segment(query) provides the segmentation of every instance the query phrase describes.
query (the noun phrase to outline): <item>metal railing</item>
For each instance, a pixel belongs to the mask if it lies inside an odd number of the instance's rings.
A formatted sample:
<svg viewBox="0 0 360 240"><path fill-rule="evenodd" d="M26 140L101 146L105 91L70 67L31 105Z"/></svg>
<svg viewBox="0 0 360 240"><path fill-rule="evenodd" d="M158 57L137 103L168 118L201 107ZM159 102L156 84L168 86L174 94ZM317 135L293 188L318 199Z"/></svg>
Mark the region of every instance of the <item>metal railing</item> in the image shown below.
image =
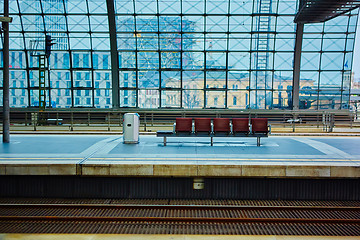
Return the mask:
<svg viewBox="0 0 360 240"><path fill-rule="evenodd" d="M352 128L355 123L356 113L347 110L327 111L301 110L297 111L287 110L220 110L209 109L193 110L173 109L169 110L123 109L119 110L89 109L50 109L40 112L36 109L11 109L11 124L18 126L31 126L33 131L37 131L39 126L47 126L51 125L58 126L62 126L62 130L74 131L74 128L89 127L100 127L106 131L112 131L116 130L121 131L124 114L130 112L136 112L140 114L141 131L152 131L158 129L171 127L177 117L205 117L214 118L218 117L229 118L248 118L261 117L268 118L269 123L274 127L283 128L290 128L294 133L296 129L305 128L315 128L323 132L331 132L338 126Z"/></svg>

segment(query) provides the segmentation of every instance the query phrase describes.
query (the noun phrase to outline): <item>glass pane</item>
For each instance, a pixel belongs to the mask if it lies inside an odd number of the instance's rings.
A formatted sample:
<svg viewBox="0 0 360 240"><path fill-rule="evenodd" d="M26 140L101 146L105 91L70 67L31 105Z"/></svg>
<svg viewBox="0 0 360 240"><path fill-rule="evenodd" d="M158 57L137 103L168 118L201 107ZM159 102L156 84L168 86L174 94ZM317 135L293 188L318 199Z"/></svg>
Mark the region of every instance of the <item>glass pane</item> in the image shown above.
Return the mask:
<svg viewBox="0 0 360 240"><path fill-rule="evenodd" d="M52 101L52 105L58 108L69 108L72 106L71 97L71 91L68 89L52 89L51 91Z"/></svg>
<svg viewBox="0 0 360 240"><path fill-rule="evenodd" d="M228 28L228 17L226 16L210 16L206 17L206 31L209 32L226 32Z"/></svg>
<svg viewBox="0 0 360 240"><path fill-rule="evenodd" d="M180 107L181 101L181 91L161 91L161 107Z"/></svg>
<svg viewBox="0 0 360 240"><path fill-rule="evenodd" d="M51 87L54 88L71 88L70 71L53 70L51 73L50 77L52 85Z"/></svg>
<svg viewBox="0 0 360 240"><path fill-rule="evenodd" d="M140 108L158 108L159 106L159 91L157 90L152 89L149 89L145 90L139 90L139 103L138 103Z"/></svg>
<svg viewBox="0 0 360 240"><path fill-rule="evenodd" d="M90 71L73 71L74 87L92 87L92 76Z"/></svg>
<svg viewBox="0 0 360 240"><path fill-rule="evenodd" d="M251 35L247 34L230 34L229 37L229 49L231 49L233 51L248 51L250 47L250 43Z"/></svg>
<svg viewBox="0 0 360 240"><path fill-rule="evenodd" d="M41 14L41 9L42 9L40 5L40 1L36 0L18 0L18 1L20 8L20 12L23 13L30 13ZM13 1L8 1L11 2Z"/></svg>
<svg viewBox="0 0 360 240"><path fill-rule="evenodd" d="M67 16L67 18L69 31L76 31L87 32L90 30L89 27L89 23L88 16L84 15L71 15Z"/></svg>
<svg viewBox="0 0 360 240"><path fill-rule="evenodd" d="M226 88L226 72L217 71L211 72L213 71L210 71L206 72L206 88Z"/></svg>
<svg viewBox="0 0 360 240"><path fill-rule="evenodd" d="M229 52L228 55L228 62L229 68L233 69L234 70L248 70L250 66L250 54L247 52Z"/></svg>
<svg viewBox="0 0 360 240"><path fill-rule="evenodd" d="M159 12L163 13L164 14L175 14L179 12L179 9L181 9L181 1L179 0L160 0L158 1L159 7Z"/></svg>
<svg viewBox="0 0 360 240"><path fill-rule="evenodd" d="M249 73L244 71L229 71L228 74L228 89L236 90L241 89L248 89L249 87Z"/></svg>
<svg viewBox="0 0 360 240"><path fill-rule="evenodd" d="M119 52L119 68L134 68L136 67L136 63L135 52Z"/></svg>
<svg viewBox="0 0 360 240"><path fill-rule="evenodd" d="M67 31L66 24L65 16L59 15L46 15L45 17L44 15L45 25L47 31L52 32L65 32ZM62 7L62 4L61 5Z"/></svg>
<svg viewBox="0 0 360 240"><path fill-rule="evenodd" d="M181 50L181 35L179 34L160 34L160 49L163 50Z"/></svg>
<svg viewBox="0 0 360 240"><path fill-rule="evenodd" d="M97 88L102 88L111 89L112 85L111 78L111 72L109 71L94 71L94 87Z"/></svg>
<svg viewBox="0 0 360 240"><path fill-rule="evenodd" d="M94 106L98 108L111 108L112 106L112 94L111 89L96 89L95 91L94 102Z"/></svg>
<svg viewBox="0 0 360 240"><path fill-rule="evenodd" d="M148 34L142 33L144 34L138 34L137 39L137 48L140 50L158 50L159 41L158 36L157 34Z"/></svg>
<svg viewBox="0 0 360 240"><path fill-rule="evenodd" d="M340 52L341 53L324 53L322 54L321 63L321 69L324 70L342 70L344 66L344 54Z"/></svg>
<svg viewBox="0 0 360 240"><path fill-rule="evenodd" d="M281 53L279 52L275 54L275 62L274 60L275 65L274 68L278 70L292 70L293 68L293 60L294 54L293 52L285 53Z"/></svg>
<svg viewBox="0 0 360 240"><path fill-rule="evenodd" d="M209 108L225 108L225 92L223 91L206 91L206 107Z"/></svg>
<svg viewBox="0 0 360 240"><path fill-rule="evenodd" d="M291 97L291 96L288 91L274 91L273 94L273 103L272 107L276 109L291 109L291 102L292 100L288 98Z"/></svg>
<svg viewBox="0 0 360 240"><path fill-rule="evenodd" d="M317 87L319 79L319 72L315 71L301 71L300 74L300 87L301 89L305 88L308 89L310 88L314 90L315 89L317 89Z"/></svg>
<svg viewBox="0 0 360 240"><path fill-rule="evenodd" d="M72 1L67 1L65 5L66 11L68 13L82 13L84 14L88 12L88 10L86 0L70 0Z"/></svg>
<svg viewBox="0 0 360 240"><path fill-rule="evenodd" d="M202 52L183 52L182 57L182 65L183 69L204 69L204 53Z"/></svg>
<svg viewBox="0 0 360 240"><path fill-rule="evenodd" d="M10 107L27 107L28 105L28 100L27 93L26 89L14 89L10 88L10 90L9 103Z"/></svg>
<svg viewBox="0 0 360 240"><path fill-rule="evenodd" d="M278 34L276 39L275 46L275 50L278 51L294 51L295 47L295 35L293 34ZM305 39L303 39L303 44L302 49L305 50L304 48L305 44L304 45Z"/></svg>
<svg viewBox="0 0 360 240"><path fill-rule="evenodd" d="M106 14L107 12L107 8L106 1L92 0L88 0L88 5L90 14L91 13L97 13Z"/></svg>
<svg viewBox="0 0 360 240"><path fill-rule="evenodd" d="M301 56L301 70L315 70L319 69L320 57L320 53L314 52L313 53L303 52Z"/></svg>
<svg viewBox="0 0 360 240"><path fill-rule="evenodd" d="M87 50L91 49L90 38L90 34L86 33L70 33L70 48L72 49Z"/></svg>
<svg viewBox="0 0 360 240"><path fill-rule="evenodd" d="M138 68L141 69L159 69L159 56L158 52L138 52L137 56L137 60Z"/></svg>
<svg viewBox="0 0 360 240"><path fill-rule="evenodd" d="M135 3L135 12L139 14L148 13L146 14L156 13L157 11L157 1L155 0L136 0Z"/></svg>
<svg viewBox="0 0 360 240"><path fill-rule="evenodd" d="M93 106L92 97L92 91L90 90L74 90L74 107L91 107Z"/></svg>
<svg viewBox="0 0 360 240"><path fill-rule="evenodd" d="M134 3L133 1L125 0L116 0L115 2L114 0L115 6L115 12L118 13L125 14L129 14L134 13Z"/></svg>
<svg viewBox="0 0 360 240"><path fill-rule="evenodd" d="M164 88L181 88L180 71L162 71L161 74L161 87Z"/></svg>
<svg viewBox="0 0 360 240"><path fill-rule="evenodd" d="M203 14L205 9L204 2L204 1L185 0L184 0L182 0L182 9L183 13L190 14Z"/></svg>
<svg viewBox="0 0 360 240"><path fill-rule="evenodd" d="M158 88L159 86L159 72L157 71L139 71L138 74L138 87L141 88Z"/></svg>
<svg viewBox="0 0 360 240"><path fill-rule="evenodd" d="M109 30L108 24L108 20L107 16L90 16L90 21L91 31L96 32L108 32Z"/></svg>
<svg viewBox="0 0 360 240"><path fill-rule="evenodd" d="M183 31L184 31L188 30L186 24L186 20L185 23L181 24L181 18L177 16L164 16L166 17L161 16L160 18L159 16L159 28L160 32L180 32L183 27Z"/></svg>
<svg viewBox="0 0 360 240"><path fill-rule="evenodd" d="M137 103L136 96L136 90L120 90L120 106L123 107L136 107L136 101Z"/></svg>
<svg viewBox="0 0 360 240"><path fill-rule="evenodd" d="M204 100L204 94L203 90L183 90L182 99L183 103L183 107L186 108L192 109L193 108L203 108Z"/></svg>
<svg viewBox="0 0 360 240"><path fill-rule="evenodd" d="M73 52L72 55L72 67L75 68L89 68L91 67L91 63L90 54L89 52Z"/></svg>
<svg viewBox="0 0 360 240"><path fill-rule="evenodd" d="M100 52L93 52L92 57L92 65L94 69L111 69L111 59L110 52L102 52L98 51Z"/></svg>
<svg viewBox="0 0 360 240"><path fill-rule="evenodd" d="M136 39L134 36L134 34L117 34L117 44L118 50L135 50L136 48ZM119 52L120 55L124 53L123 52Z"/></svg>
<svg viewBox="0 0 360 240"><path fill-rule="evenodd" d="M227 96L227 104L228 108L233 109L247 109L248 107L248 100L249 92L247 91L228 91Z"/></svg>
<svg viewBox="0 0 360 240"><path fill-rule="evenodd" d="M129 87L135 88L136 86L136 72L134 71L120 71L119 73L120 87L128 88Z"/></svg>
<svg viewBox="0 0 360 240"><path fill-rule="evenodd" d="M200 71L184 71L183 74L183 89L203 89L204 87L204 72Z"/></svg>
<svg viewBox="0 0 360 240"><path fill-rule="evenodd" d="M229 6L228 5L230 1L226 0L207 0L206 3L206 13L211 14L226 14L228 11Z"/></svg>
<svg viewBox="0 0 360 240"><path fill-rule="evenodd" d="M162 52L161 55L161 68L180 68L181 61L180 54L179 52Z"/></svg>

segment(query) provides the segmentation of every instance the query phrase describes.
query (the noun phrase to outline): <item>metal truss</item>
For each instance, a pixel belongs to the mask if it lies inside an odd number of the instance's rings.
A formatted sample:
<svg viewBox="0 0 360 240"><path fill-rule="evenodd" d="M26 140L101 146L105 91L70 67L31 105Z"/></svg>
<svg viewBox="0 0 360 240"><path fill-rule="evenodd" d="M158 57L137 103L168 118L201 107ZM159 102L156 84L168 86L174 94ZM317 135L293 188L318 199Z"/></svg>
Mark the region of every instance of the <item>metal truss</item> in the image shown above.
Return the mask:
<svg viewBox="0 0 360 240"><path fill-rule="evenodd" d="M50 35L58 41L51 57L51 80L45 86L46 94L61 108L132 108L227 109L282 109L291 108L294 52L296 25L293 21L296 15L297 22L304 13L324 1L302 1L297 15L297 1L273 0L204 0L200 1L178 0L108 0L104 2L92 0L65 1L61 0L17 0L10 3L10 11L13 21L10 25L11 74L11 107L35 107L38 87L34 82L37 78L37 63L30 55L29 41ZM304 28L304 39L302 61L298 63L299 72L299 102L311 103L311 108L343 108L349 101L349 80L351 73L351 60L355 30L356 12L350 7L354 5L346 4L351 11L346 15L341 16L321 24L307 24Z"/></svg>

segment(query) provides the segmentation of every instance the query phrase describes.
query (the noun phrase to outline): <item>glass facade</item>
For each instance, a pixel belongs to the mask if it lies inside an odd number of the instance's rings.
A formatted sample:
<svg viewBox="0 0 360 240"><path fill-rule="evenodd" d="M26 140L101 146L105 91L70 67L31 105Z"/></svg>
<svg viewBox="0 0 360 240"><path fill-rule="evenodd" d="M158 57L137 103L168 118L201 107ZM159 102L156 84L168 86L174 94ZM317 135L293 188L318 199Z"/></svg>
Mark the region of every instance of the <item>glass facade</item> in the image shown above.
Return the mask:
<svg viewBox="0 0 360 240"><path fill-rule="evenodd" d="M60 108L83 107L110 108L114 106L146 108L173 108L196 109L208 108L231 109L286 109L291 106L294 50L296 25L293 21L298 5L296 0L106 0L10 0L10 14L14 21L10 25L10 107L38 106L39 60L38 54L44 50L45 35L50 35L56 44L52 46L52 51L49 61L50 70L46 80L47 106ZM300 109L348 109L351 80L352 59L358 10L323 23L305 25L302 51L300 81ZM111 45L111 36L116 37L116 43ZM116 26L110 25L113 19Z"/></svg>

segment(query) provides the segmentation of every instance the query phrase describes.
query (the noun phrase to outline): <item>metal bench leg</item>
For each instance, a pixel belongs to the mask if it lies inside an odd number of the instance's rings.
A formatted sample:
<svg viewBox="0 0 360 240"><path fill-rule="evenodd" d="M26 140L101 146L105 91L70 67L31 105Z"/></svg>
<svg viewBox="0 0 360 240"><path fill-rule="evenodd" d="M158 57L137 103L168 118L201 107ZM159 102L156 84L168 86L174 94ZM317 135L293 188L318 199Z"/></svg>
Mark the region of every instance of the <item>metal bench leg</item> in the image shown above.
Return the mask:
<svg viewBox="0 0 360 240"><path fill-rule="evenodd" d="M260 137L257 137L257 146L260 146Z"/></svg>
<svg viewBox="0 0 360 240"><path fill-rule="evenodd" d="M211 137L211 146L213 146L213 137Z"/></svg>
<svg viewBox="0 0 360 240"><path fill-rule="evenodd" d="M166 145L166 136L164 136L164 140L163 141L165 147Z"/></svg>

